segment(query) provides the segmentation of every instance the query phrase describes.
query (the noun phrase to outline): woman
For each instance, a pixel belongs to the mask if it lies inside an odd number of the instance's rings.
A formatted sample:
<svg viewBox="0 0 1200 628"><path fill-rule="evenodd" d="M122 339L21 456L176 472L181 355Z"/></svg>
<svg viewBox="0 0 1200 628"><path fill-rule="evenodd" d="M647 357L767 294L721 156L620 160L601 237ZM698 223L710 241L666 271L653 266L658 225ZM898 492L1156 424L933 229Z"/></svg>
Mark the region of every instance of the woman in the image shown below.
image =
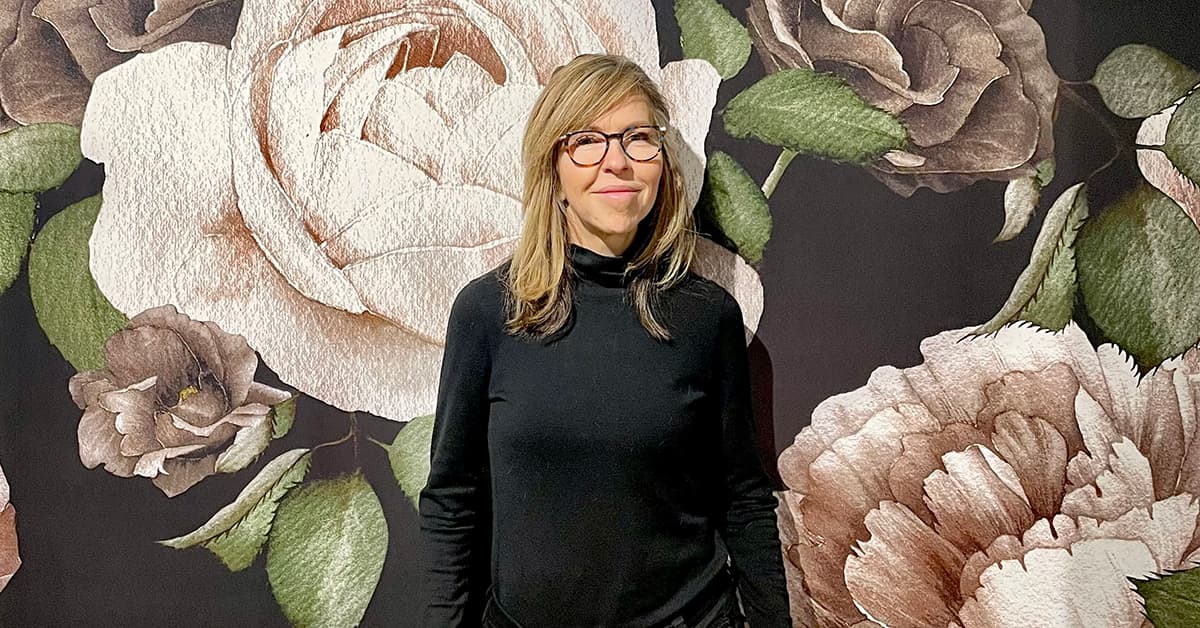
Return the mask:
<svg viewBox="0 0 1200 628"><path fill-rule="evenodd" d="M791 626L771 486L752 448L747 359L740 306L722 287L689 271L696 238L673 146L665 143L669 109L658 89L636 64L620 56L584 54L554 72L532 110L523 141L525 223L521 240L512 259L469 283L458 295L450 314L433 430L430 477L419 499L422 528L430 550L428 626L566 627L571 626L741 626L737 590L752 628Z"/></svg>

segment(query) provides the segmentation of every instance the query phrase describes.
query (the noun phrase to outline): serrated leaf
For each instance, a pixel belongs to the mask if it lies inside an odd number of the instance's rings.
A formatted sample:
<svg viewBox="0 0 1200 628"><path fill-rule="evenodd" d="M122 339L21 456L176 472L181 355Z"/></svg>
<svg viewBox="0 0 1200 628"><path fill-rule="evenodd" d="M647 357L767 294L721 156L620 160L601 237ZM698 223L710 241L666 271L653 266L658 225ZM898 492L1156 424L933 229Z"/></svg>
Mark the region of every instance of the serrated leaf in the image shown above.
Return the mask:
<svg viewBox="0 0 1200 628"><path fill-rule="evenodd" d="M210 550L232 571L239 571L249 566L260 551L274 520L278 503L292 487L301 481L307 471L311 457L309 450L301 448L285 452L264 466L255 478L242 490L234 501L221 509L207 522L191 533L158 542L169 547L180 549L200 545Z"/></svg>
<svg viewBox="0 0 1200 628"><path fill-rule="evenodd" d="M1097 88L1106 106L1116 115L1127 118L1141 118L1149 116L1168 106L1200 81L1200 74L1160 50L1141 44L1127 44L1114 49L1098 66L1095 74L1090 82Z"/></svg>
<svg viewBox="0 0 1200 628"><path fill-rule="evenodd" d="M718 72L722 79L728 79L738 74L749 58L751 51L751 39L747 30L725 7L715 0L676 0L674 8L675 16L681 32L681 44L684 57L708 60Z"/></svg>
<svg viewBox="0 0 1200 628"><path fill-rule="evenodd" d="M298 487L281 504L269 537L266 569L274 596L292 625L310 627L356 626L361 620L378 584L388 546L388 532L381 505L373 490L360 473L333 479L317 481Z"/></svg>
<svg viewBox="0 0 1200 628"><path fill-rule="evenodd" d="M1166 138L1162 148L1176 168L1193 182L1200 179L1200 96L1193 94L1184 100L1171 116L1166 132Z"/></svg>
<svg viewBox="0 0 1200 628"><path fill-rule="evenodd" d="M1139 595L1143 598L1147 616L1156 628L1193 628L1200 625L1200 568L1193 568L1145 580L1130 578Z"/></svg>
<svg viewBox="0 0 1200 628"><path fill-rule="evenodd" d="M20 273L22 262L29 247L34 225L36 202L33 193L9 193L0 191L0 295L6 290Z"/></svg>
<svg viewBox="0 0 1200 628"><path fill-rule="evenodd" d="M1200 232L1176 203L1148 184L1143 183L1097 217L1083 224L1076 247L1080 289L1088 312L1105 337L1132 355L1141 368L1149 369L1195 345L1200 338L1200 238Z"/></svg>
<svg viewBox="0 0 1200 628"><path fill-rule="evenodd" d="M1039 203L1042 186L1036 176L1024 177L1010 181L1007 186L1004 195L1005 222L999 234L994 238L993 243L1008 241L1020 234L1028 224Z"/></svg>
<svg viewBox="0 0 1200 628"><path fill-rule="evenodd" d="M433 414L411 419L399 432L391 444L378 443L387 453L390 466L397 482L415 508L419 509L419 494L427 482L430 469L430 453L434 419Z"/></svg>
<svg viewBox="0 0 1200 628"><path fill-rule="evenodd" d="M30 292L37 319L48 339L78 371L104 368L103 346L106 339L127 324L128 319L111 305L95 284L89 269L89 238L101 204L101 195L95 195L68 207L52 217L38 233L30 250L28 263ZM130 281L136 281L136 276L131 276Z"/></svg>
<svg viewBox="0 0 1200 628"><path fill-rule="evenodd" d="M272 429L271 438L276 439L281 438L289 432L294 422L297 396L294 395L287 400L273 406Z"/></svg>
<svg viewBox="0 0 1200 628"><path fill-rule="evenodd" d="M1078 229L1088 212L1084 183L1079 183L1065 190L1053 204L1047 213L1034 245L1029 263L1019 276L1008 299L997 314L987 322L974 330L975 334L992 333L1009 323L1019 319L1028 321L1045 328L1055 330L1062 329L1070 319L1075 291L1075 262L1073 250Z"/></svg>
<svg viewBox="0 0 1200 628"><path fill-rule="evenodd" d="M705 183L696 211L700 218L717 226L720 230L736 247L736 252L744 257L749 263L756 263L761 260L765 246L771 235L772 221L767 200L761 189L744 169L728 154L717 150L708 160Z"/></svg>
<svg viewBox="0 0 1200 628"><path fill-rule="evenodd" d="M218 455L215 465L215 472L220 473L233 473L249 466L266 449L271 439L273 423L272 419L268 416L261 421L237 431L230 446Z"/></svg>
<svg viewBox="0 0 1200 628"><path fill-rule="evenodd" d="M722 112L726 130L732 137L743 138L753 137L765 143L834 160L864 164L891 150L902 150L907 143L907 132L901 123L891 115L868 104L838 77L800 68L790 68L769 75L732 98Z"/></svg>
<svg viewBox="0 0 1200 628"><path fill-rule="evenodd" d="M76 168L82 159L79 142L80 132L78 127L59 123L45 123L17 127L0 135L0 191L15 192L40 192L60 186Z"/></svg>

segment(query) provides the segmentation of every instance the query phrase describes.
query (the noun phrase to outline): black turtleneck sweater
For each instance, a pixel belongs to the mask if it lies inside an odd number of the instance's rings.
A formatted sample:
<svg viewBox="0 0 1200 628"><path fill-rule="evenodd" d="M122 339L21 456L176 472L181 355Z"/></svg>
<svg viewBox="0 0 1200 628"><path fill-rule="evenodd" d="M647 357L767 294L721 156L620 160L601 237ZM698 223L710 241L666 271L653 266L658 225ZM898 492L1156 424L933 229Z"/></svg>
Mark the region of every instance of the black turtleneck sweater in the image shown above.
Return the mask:
<svg viewBox="0 0 1200 628"><path fill-rule="evenodd" d="M429 628L478 626L486 591L493 585L499 605L524 627L653 627L676 614L730 561L745 612L752 628L791 626L772 487L754 452L744 329L739 304L719 285L693 274L682 284L661 295L656 313L674 338L665 344L645 332L627 295L621 271L646 240L645 228L622 257L610 257L570 244L573 289L573 316L565 332L543 340L520 339L504 333L503 265L472 281L458 294L451 311L437 397L428 482L419 497L421 526L429 553L428 584L432 589L423 624Z"/></svg>

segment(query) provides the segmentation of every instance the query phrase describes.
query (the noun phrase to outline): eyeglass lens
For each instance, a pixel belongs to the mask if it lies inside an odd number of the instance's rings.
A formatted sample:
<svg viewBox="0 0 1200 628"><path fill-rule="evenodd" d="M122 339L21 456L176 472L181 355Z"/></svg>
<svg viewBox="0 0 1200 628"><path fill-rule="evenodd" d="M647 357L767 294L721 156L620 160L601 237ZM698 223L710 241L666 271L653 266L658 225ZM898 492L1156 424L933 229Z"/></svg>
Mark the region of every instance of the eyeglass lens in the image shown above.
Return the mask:
<svg viewBox="0 0 1200 628"><path fill-rule="evenodd" d="M653 159L661 149L662 143L661 134L654 127L639 127L626 131L621 138L621 144L628 158L638 161L647 161ZM588 131L573 134L568 141L567 149L571 158L579 165L596 165L605 157L608 145L607 138L601 133Z"/></svg>

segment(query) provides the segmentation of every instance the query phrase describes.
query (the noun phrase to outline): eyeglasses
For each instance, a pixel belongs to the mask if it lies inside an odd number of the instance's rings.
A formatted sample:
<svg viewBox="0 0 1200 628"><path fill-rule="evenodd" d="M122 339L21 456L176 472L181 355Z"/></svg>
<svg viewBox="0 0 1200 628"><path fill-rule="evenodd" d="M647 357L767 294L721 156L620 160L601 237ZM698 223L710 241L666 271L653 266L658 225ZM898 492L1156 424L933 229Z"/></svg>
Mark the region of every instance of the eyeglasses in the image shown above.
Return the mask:
<svg viewBox="0 0 1200 628"><path fill-rule="evenodd" d="M630 128L618 133L607 134L598 131L588 130L573 131L562 135L557 139L564 142L566 152L571 160L578 166L593 166L602 162L606 155L611 139L618 138L623 151L631 160L642 162L651 161L661 152L667 128L664 126L639 126Z"/></svg>

